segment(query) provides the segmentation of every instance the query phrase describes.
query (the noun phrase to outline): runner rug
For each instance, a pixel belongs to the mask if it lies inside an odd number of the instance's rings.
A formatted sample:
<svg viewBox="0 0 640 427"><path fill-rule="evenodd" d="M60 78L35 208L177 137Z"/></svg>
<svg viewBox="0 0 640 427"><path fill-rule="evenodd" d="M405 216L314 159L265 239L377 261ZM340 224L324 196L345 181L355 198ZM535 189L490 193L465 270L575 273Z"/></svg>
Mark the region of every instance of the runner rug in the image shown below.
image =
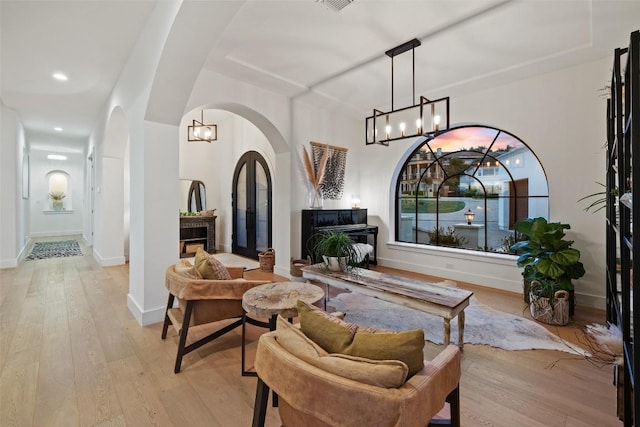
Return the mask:
<svg viewBox="0 0 640 427"><path fill-rule="evenodd" d="M24 260L34 260L51 258L77 256L82 256L83 254L77 241L75 240L65 240L67 241L44 242L36 242L30 254Z"/></svg>
<svg viewBox="0 0 640 427"><path fill-rule="evenodd" d="M525 318L498 311L480 303L472 296L469 306L465 310L464 342L470 344L483 344L507 350L519 350L540 349L555 350L582 355L587 354L583 349L558 337L536 322ZM326 303L339 311L346 313L345 321L367 326L392 330L406 330L423 328L425 334L425 339L437 344L443 344L443 318L400 305L353 293L341 293ZM458 343L458 323L457 318L451 321L451 342Z"/></svg>

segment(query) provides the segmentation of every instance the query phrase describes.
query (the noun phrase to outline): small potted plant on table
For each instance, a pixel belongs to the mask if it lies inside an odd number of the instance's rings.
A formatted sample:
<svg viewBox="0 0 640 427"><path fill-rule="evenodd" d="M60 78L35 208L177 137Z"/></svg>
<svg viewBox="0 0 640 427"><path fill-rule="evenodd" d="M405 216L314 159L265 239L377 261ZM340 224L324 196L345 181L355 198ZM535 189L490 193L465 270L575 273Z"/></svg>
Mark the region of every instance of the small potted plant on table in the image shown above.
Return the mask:
<svg viewBox="0 0 640 427"><path fill-rule="evenodd" d="M575 241L565 240L565 230L570 229L570 225L557 222L548 222L545 218L537 217L514 223L514 231L529 239L517 242L511 246L511 250L519 254L517 265L523 269L522 275L525 283L525 299L531 306L532 314L539 311L543 302L540 298L548 298L549 307L553 308L558 299L564 297L565 293L558 294L558 291L564 291L568 296L568 304L569 316L573 316L575 303L573 279L578 279L586 273L580 258L580 251L571 247ZM532 287L527 289L527 283Z"/></svg>
<svg viewBox="0 0 640 427"><path fill-rule="evenodd" d="M347 234L333 231L322 231L315 236L313 250L316 258L322 258L327 268L333 271L345 271L349 268L357 265L357 254L353 246L353 242Z"/></svg>

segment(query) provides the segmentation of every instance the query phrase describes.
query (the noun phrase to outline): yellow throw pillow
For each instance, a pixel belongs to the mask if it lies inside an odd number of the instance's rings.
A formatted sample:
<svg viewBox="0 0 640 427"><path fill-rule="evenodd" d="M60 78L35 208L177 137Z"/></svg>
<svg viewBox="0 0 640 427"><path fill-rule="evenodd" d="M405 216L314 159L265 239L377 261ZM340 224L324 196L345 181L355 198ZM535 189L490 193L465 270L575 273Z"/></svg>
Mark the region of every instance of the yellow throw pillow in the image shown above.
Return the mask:
<svg viewBox="0 0 640 427"><path fill-rule="evenodd" d="M316 307L298 299L297 304L297 308L301 329L306 336L325 350L330 353L340 353L350 345L357 330L357 325L347 323L336 317L332 316Z"/></svg>
<svg viewBox="0 0 640 427"><path fill-rule="evenodd" d="M210 280L231 280L231 277L225 266L212 255L199 248L196 253L194 262L195 266L200 273L202 278Z"/></svg>
<svg viewBox="0 0 640 427"><path fill-rule="evenodd" d="M362 383L387 388L397 388L403 385L407 378L408 368L403 362L396 360L374 360L339 354L328 354L305 335L302 331L279 316L277 320L276 337L277 342L291 354L304 361L327 372Z"/></svg>
<svg viewBox="0 0 640 427"><path fill-rule="evenodd" d="M423 348L424 344L424 331L420 329L396 332L360 326L343 321L311 305L299 300L297 305L301 328L303 333L329 353L336 353L376 360L398 360L403 362L408 366L409 372L408 377L412 376L423 368L424 364Z"/></svg>
<svg viewBox="0 0 640 427"><path fill-rule="evenodd" d="M424 364L423 348L425 343L424 338L424 331L421 329L407 331L377 332L370 333L368 332L357 332L351 344L340 353L353 356L379 360L399 360L405 363L409 369L408 377L412 376L423 368Z"/></svg>

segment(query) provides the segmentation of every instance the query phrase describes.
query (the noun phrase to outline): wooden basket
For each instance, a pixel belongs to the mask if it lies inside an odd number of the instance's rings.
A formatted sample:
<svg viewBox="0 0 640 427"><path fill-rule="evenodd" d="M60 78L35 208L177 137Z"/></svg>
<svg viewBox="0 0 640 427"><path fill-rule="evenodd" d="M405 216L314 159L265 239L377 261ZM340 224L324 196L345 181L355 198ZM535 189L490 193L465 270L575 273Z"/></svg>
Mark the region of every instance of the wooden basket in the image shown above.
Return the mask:
<svg viewBox="0 0 640 427"><path fill-rule="evenodd" d="M549 298L541 297L533 294L532 292L530 295L530 309L531 315L535 320L552 325L566 325L569 321L569 293L564 290L559 290L555 292L552 305Z"/></svg>
<svg viewBox="0 0 640 427"><path fill-rule="evenodd" d="M275 261L275 250L272 248L268 248L267 250L258 254L259 260L260 270L266 272L273 272Z"/></svg>
<svg viewBox="0 0 640 427"><path fill-rule="evenodd" d="M311 259L308 255L306 259L298 259L290 258L290 275L294 277L302 277L302 273L301 268L302 268L311 264Z"/></svg>

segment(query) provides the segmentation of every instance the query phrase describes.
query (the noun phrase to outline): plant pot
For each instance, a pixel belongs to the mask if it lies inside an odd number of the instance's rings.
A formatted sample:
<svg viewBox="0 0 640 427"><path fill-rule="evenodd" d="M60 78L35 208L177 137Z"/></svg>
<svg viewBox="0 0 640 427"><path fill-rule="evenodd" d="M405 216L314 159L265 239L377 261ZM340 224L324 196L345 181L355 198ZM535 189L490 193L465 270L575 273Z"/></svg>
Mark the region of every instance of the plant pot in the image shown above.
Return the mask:
<svg viewBox="0 0 640 427"><path fill-rule="evenodd" d="M52 202L52 206L54 211L61 211L63 208L63 201L61 200L53 200Z"/></svg>
<svg viewBox="0 0 640 427"><path fill-rule="evenodd" d="M530 301L529 305L532 318L541 322L553 325L566 325L569 321L569 292L564 290L555 291L554 297L552 303L550 298L536 295L531 292L529 296Z"/></svg>
<svg viewBox="0 0 640 427"><path fill-rule="evenodd" d="M344 257L333 257L323 256L323 259L325 264L330 271L345 271L346 269L346 258Z"/></svg>
<svg viewBox="0 0 640 427"><path fill-rule="evenodd" d="M525 304L530 304L530 295L531 283L529 280L523 279L523 290L524 288L523 297ZM569 318L573 318L575 311L575 290L570 290L566 292L570 293L569 294Z"/></svg>

